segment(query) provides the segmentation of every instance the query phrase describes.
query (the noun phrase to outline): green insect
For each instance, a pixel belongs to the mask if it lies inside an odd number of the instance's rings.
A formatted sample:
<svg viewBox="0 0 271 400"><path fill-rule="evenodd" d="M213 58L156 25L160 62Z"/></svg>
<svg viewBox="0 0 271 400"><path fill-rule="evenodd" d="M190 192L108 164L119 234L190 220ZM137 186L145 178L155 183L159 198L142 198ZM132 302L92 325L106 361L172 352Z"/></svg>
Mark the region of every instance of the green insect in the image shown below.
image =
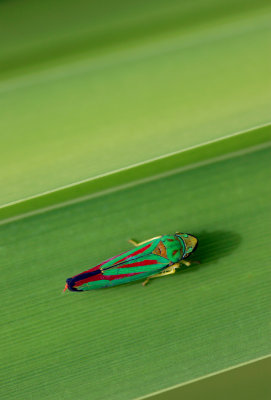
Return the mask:
<svg viewBox="0 0 271 400"><path fill-rule="evenodd" d="M146 285L151 278L162 277L173 273L183 264L187 266L191 265L191 262L184 260L194 252L197 246L198 240L193 235L178 232L173 235L162 235L139 243L134 240L130 240L130 243L134 244L136 248L111 258L92 268L77 275L67 279L64 291L68 289L72 291L85 291L94 289L110 287L145 278L143 285Z"/></svg>

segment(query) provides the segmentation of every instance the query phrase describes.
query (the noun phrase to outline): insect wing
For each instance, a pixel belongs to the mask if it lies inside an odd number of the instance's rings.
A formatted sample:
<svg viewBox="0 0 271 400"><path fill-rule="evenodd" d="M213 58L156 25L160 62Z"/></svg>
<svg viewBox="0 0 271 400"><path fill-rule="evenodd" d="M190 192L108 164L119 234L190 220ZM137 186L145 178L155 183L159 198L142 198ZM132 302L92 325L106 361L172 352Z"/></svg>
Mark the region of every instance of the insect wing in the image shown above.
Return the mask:
<svg viewBox="0 0 271 400"><path fill-rule="evenodd" d="M147 277L156 273L167 267L169 264L169 260L161 255L157 249L159 246L160 240L159 238L146 243L136 248L109 259L93 268L78 275L72 278L75 287L74 290L87 290L118 285Z"/></svg>
<svg viewBox="0 0 271 400"><path fill-rule="evenodd" d="M127 260L125 263L120 263L115 265L114 267L103 270L102 272L105 278L108 282L108 286L112 286L121 284L144 278L155 274L166 268L169 264L168 260L158 255L152 254L141 256L136 258Z"/></svg>

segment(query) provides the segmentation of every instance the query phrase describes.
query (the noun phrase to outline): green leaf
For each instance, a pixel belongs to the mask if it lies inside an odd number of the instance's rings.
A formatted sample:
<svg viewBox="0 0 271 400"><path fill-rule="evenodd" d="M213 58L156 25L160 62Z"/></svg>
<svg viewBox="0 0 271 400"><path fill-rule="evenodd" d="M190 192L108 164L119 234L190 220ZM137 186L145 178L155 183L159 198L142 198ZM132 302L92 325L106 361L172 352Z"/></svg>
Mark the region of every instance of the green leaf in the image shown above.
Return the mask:
<svg viewBox="0 0 271 400"><path fill-rule="evenodd" d="M120 0L40 2L30 0L22 2L0 2L1 63L0 68L0 188L1 332L0 351L2 358L0 399L133 399L270 355L270 217L271 191L270 184L270 16L270 2L245 0L146 1L124 2ZM134 237L143 240L162 233L173 233L178 230L196 235L200 242L193 259L202 263L162 279L153 279L145 289L138 283L86 293L61 293L66 279L130 248L127 239Z"/></svg>
<svg viewBox="0 0 271 400"><path fill-rule="evenodd" d="M90 398L94 399L108 398L113 399L134 398L266 355L270 352L270 226L268 222L270 214L270 162L271 150L267 148L252 153L193 169L162 179L1 226L1 246L2 312L1 316L2 328L1 353L5 367L3 371L2 398L15 399L34 397L55 399ZM199 247L193 259L202 261L200 265L168 277L152 281L148 287L142 287L139 283L90 292L61 294L65 279L129 248L128 239L133 236L143 240L161 233L171 233L177 230L192 233L199 237Z"/></svg>

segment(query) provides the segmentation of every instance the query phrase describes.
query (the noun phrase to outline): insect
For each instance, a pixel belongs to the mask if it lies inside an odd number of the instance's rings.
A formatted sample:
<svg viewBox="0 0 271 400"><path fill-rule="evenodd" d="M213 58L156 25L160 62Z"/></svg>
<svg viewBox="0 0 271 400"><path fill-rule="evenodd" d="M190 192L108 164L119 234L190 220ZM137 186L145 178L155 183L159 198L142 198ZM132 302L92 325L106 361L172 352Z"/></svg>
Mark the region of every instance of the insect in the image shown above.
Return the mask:
<svg viewBox="0 0 271 400"><path fill-rule="evenodd" d="M110 287L126 283L145 278L143 285L144 287L151 278L156 278L175 273L175 270L183 264L187 266L191 266L191 262L184 260L195 251L198 241L195 237L189 234L176 232L174 235L163 235L155 237L139 243L134 240L128 241L133 244L136 248L123 253L111 258L92 268L79 274L67 279L64 291L68 289L71 291L85 291L94 289Z"/></svg>

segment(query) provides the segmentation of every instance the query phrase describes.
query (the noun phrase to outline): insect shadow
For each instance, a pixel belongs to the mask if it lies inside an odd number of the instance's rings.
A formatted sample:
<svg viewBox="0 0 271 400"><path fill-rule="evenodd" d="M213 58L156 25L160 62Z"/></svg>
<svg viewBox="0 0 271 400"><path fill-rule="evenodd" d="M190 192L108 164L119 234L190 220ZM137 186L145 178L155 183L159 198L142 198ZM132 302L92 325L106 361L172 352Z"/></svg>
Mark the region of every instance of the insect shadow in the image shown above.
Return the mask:
<svg viewBox="0 0 271 400"><path fill-rule="evenodd" d="M189 267L182 266L181 270L186 272L191 271L195 271L204 266L218 261L219 259L227 256L236 250L239 246L242 240L241 235L233 231L216 230L211 232L203 231L199 233L195 233L195 235L198 239L198 246L195 252L188 259L192 261L199 261L199 264L194 263Z"/></svg>

